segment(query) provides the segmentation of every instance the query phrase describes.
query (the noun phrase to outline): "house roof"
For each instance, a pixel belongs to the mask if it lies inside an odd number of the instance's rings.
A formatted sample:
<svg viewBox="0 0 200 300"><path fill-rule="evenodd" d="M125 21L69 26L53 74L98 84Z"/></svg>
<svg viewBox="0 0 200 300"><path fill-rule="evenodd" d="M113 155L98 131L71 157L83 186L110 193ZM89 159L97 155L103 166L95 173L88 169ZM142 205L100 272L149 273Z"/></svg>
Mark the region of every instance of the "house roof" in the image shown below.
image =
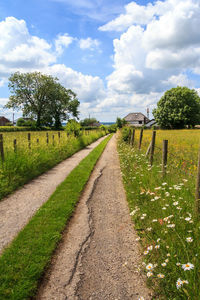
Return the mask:
<svg viewBox="0 0 200 300"><path fill-rule="evenodd" d="M150 120L143 114L139 112L140 113L130 113L125 117L124 118L125 120L129 122L132 121L144 121L144 117L148 122Z"/></svg>
<svg viewBox="0 0 200 300"><path fill-rule="evenodd" d="M146 127L150 127L154 125L157 125L156 121L154 120L156 119L153 119L151 120L145 124Z"/></svg>
<svg viewBox="0 0 200 300"><path fill-rule="evenodd" d="M2 121L9 122L11 121L3 116L0 116L0 120Z"/></svg>

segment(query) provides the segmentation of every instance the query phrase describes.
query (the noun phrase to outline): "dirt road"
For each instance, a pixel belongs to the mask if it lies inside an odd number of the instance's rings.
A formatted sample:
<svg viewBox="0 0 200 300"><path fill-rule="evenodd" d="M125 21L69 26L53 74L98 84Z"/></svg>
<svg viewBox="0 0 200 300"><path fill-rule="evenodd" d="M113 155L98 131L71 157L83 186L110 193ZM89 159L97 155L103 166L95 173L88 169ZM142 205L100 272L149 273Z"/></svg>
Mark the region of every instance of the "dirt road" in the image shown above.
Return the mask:
<svg viewBox="0 0 200 300"><path fill-rule="evenodd" d="M75 213L64 233L62 241L56 252L51 265L42 283L36 298L38 300L113 300L123 300L138 299L143 296L145 300L151 299L151 292L146 288L145 280L140 271L141 258L139 252L139 245L136 241L137 237L130 218L121 178L119 162L116 149L116 139L114 136L108 144L91 177L86 188Z"/></svg>
<svg viewBox="0 0 200 300"><path fill-rule="evenodd" d="M22 228L26 225L29 220L43 203L47 201L56 188L66 177L79 163L79 162L91 152L105 137L102 137L97 141L93 143L84 149L74 154L74 155L60 163L49 171L38 177L34 180L24 186L9 196L0 201L0 253L6 245L12 241L12 240Z"/></svg>

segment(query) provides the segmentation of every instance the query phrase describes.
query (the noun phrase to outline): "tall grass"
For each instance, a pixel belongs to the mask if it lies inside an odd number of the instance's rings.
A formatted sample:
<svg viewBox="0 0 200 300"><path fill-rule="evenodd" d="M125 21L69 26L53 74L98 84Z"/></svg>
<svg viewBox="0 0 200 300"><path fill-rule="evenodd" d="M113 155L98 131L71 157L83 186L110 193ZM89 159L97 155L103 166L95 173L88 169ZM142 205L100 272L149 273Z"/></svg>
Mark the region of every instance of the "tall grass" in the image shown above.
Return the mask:
<svg viewBox="0 0 200 300"><path fill-rule="evenodd" d="M64 132L60 132L60 139L57 132L48 132L48 145L47 142L46 132L31 132L31 138L30 149L27 137L28 133L20 132L3 134L5 158L4 162L0 161L0 200L20 186L49 169L55 165L104 135L105 131L90 131L86 136L84 134L77 138L73 136L69 136ZM13 139L17 139L17 149L14 153L13 143ZM38 138L40 142L36 142Z"/></svg>
<svg viewBox="0 0 200 300"><path fill-rule="evenodd" d="M143 264L141 268L146 274L148 282L155 291L155 299L200 299L200 223L198 218L194 215L195 195L195 172L193 168L191 173L190 164L183 167L182 162L185 158L185 153L187 153L187 159L191 157L197 161L197 148L193 151L194 142L190 148L191 138L188 131L188 141L184 132L186 138L180 138L178 131L170 131L173 141L169 137L169 133L165 131L159 131L157 138L157 146L161 146L161 140L167 137L171 148L177 149L176 153L171 153L166 176L162 177L161 162L161 151L157 148L155 152L154 165L151 167L145 155L145 152L149 141L145 140L146 130L144 134L143 147L141 151L137 150L138 138L136 134L136 140L135 147L132 148L121 139L119 139L118 146L119 153L124 184L130 209L130 213L139 237L138 237L143 247ZM187 152L183 147L183 140L187 148ZM152 132L146 133L150 136ZM193 153L188 153L189 149ZM197 136L193 136L195 140Z"/></svg>

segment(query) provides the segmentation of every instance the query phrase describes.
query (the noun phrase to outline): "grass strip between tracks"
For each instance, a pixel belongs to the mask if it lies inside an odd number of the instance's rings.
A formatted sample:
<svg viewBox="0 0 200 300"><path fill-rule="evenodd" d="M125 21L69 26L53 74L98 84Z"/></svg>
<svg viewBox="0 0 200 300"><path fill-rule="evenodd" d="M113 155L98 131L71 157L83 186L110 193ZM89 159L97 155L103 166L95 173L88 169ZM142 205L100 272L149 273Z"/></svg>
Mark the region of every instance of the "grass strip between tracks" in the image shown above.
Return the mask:
<svg viewBox="0 0 200 300"><path fill-rule="evenodd" d="M38 282L51 259L52 254L61 238L64 229L68 220L72 214L79 199L82 191L89 178L90 174L112 135L111 135L105 139L85 158L79 164L66 178L57 188L49 199L37 212L30 221L14 240L7 249L5 249L0 259L0 299L11 299L16 300L29 299L34 296L37 290Z"/></svg>

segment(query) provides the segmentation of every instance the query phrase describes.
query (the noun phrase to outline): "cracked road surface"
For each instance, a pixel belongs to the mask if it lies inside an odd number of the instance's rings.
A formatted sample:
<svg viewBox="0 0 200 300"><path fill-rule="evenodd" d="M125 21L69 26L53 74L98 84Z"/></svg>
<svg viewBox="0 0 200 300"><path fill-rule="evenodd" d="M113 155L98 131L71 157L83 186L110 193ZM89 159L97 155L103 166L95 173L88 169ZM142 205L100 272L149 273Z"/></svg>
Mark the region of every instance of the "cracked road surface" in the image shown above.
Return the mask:
<svg viewBox="0 0 200 300"><path fill-rule="evenodd" d="M116 147L116 137L114 136L110 141L98 162L93 172L81 198L74 215L70 221L63 235L63 238L52 260L52 262L42 282L36 297L37 300L101 300L121 300L138 299L143 296L145 300L152 299L151 291L146 287L145 280L139 269L141 264L141 260L139 244L136 240L137 236L135 232L130 218L124 190L122 182L118 157Z"/></svg>

